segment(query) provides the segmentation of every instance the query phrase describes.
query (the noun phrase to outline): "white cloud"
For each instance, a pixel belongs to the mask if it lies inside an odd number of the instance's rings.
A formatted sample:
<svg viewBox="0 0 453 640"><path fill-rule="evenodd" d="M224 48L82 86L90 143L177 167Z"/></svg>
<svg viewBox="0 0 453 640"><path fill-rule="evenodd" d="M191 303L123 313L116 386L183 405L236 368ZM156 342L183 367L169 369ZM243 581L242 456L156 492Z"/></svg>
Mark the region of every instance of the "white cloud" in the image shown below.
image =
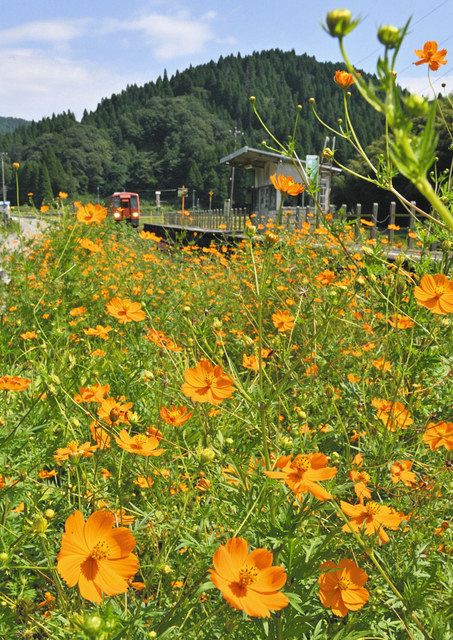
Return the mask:
<svg viewBox="0 0 453 640"><path fill-rule="evenodd" d="M412 77L398 76L397 81L400 86L407 89L413 93L429 97L433 97L433 91L426 76L422 77ZM436 77L434 74L431 74L431 82L437 94L438 92L453 91L453 75L440 75ZM445 83L447 88L443 89L440 85Z"/></svg>
<svg viewBox="0 0 453 640"><path fill-rule="evenodd" d="M158 60L169 60L199 53L204 50L206 44L216 39L211 27L205 22L210 20L215 16L214 12L209 12L199 19L192 18L185 12L172 16L154 13L144 15L124 21L112 19L106 20L101 28L103 34L125 31L131 31L140 32L144 35L146 43L151 49Z"/></svg>
<svg viewBox="0 0 453 640"><path fill-rule="evenodd" d="M91 63L76 62L67 58L54 56L40 50L20 48L16 49L0 50L2 80L8 89L2 95L2 115L12 115L29 119L35 119L70 109L80 118L84 109L94 109L101 98L122 90L129 83L141 80L129 76L125 77Z"/></svg>
<svg viewBox="0 0 453 640"><path fill-rule="evenodd" d="M0 31L0 41L1 45L23 46L24 43L50 44L57 45L63 44L83 35L92 20L85 18L80 19L68 20L59 19L38 21L30 22Z"/></svg>

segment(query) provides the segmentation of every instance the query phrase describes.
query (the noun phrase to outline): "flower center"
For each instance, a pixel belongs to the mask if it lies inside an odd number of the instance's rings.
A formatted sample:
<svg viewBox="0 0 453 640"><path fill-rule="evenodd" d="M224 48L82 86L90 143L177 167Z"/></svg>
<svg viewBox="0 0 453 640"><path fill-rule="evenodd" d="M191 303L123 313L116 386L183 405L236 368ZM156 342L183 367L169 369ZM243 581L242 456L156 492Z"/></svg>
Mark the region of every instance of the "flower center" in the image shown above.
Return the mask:
<svg viewBox="0 0 453 640"><path fill-rule="evenodd" d="M353 583L352 582L349 578L345 577L342 576L339 580L338 583L338 585L341 590L345 590L350 588L351 587Z"/></svg>
<svg viewBox="0 0 453 640"><path fill-rule="evenodd" d="M109 413L109 419L113 422L117 422L120 417L121 413L119 409L117 407L113 407Z"/></svg>
<svg viewBox="0 0 453 640"><path fill-rule="evenodd" d="M436 296L442 296L445 292L445 286L443 285L437 285L435 288L435 292Z"/></svg>
<svg viewBox="0 0 453 640"><path fill-rule="evenodd" d="M214 383L215 379L215 376L211 373L207 373L206 372L205 377L206 386L210 386Z"/></svg>
<svg viewBox="0 0 453 640"><path fill-rule="evenodd" d="M91 553L91 557L96 560L100 560L106 558L111 554L111 550L109 545L106 541L102 540L96 544Z"/></svg>
<svg viewBox="0 0 453 640"><path fill-rule="evenodd" d="M135 444L141 447L145 445L147 441L147 436L143 435L144 434L139 434L134 437Z"/></svg>
<svg viewBox="0 0 453 640"><path fill-rule="evenodd" d="M299 471L305 471L309 469L311 465L310 464L310 460L308 456L304 455L299 455L293 461L291 466Z"/></svg>
<svg viewBox="0 0 453 640"><path fill-rule="evenodd" d="M239 582L241 586L245 587L255 582L258 575L258 571L256 567L252 565L245 564L239 572Z"/></svg>
<svg viewBox="0 0 453 640"><path fill-rule="evenodd" d="M379 504L374 501L371 501L367 503L366 508L368 514L370 515L374 515L378 512L380 507Z"/></svg>

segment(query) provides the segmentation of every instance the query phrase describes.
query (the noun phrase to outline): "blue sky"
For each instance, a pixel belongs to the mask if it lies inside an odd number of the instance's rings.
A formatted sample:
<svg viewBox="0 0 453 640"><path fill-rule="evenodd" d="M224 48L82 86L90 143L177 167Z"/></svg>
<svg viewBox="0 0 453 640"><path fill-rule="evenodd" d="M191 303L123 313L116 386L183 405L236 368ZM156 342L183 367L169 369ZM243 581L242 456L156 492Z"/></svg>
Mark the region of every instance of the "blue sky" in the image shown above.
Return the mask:
<svg viewBox="0 0 453 640"><path fill-rule="evenodd" d="M400 57L398 67L398 82L416 92L428 93L427 66L413 66L415 48L421 48L425 40L434 39L452 52L448 66L431 75L438 85L443 82L453 91L453 0L347 0L338 2L322 0L17 0L2 0L0 35L0 77L7 90L0 93L0 115L37 118L70 108L79 118L84 108L93 109L101 98L125 88L128 83L143 83L156 78L166 68L168 73L233 53L245 54L268 48L295 49L297 53L307 52L320 60L336 61L340 59L336 42L320 28L328 9L344 6L363 16L363 22L347 40L350 56L356 66L372 72L380 47L376 39L377 28L382 24L402 25L412 14L413 25Z"/></svg>

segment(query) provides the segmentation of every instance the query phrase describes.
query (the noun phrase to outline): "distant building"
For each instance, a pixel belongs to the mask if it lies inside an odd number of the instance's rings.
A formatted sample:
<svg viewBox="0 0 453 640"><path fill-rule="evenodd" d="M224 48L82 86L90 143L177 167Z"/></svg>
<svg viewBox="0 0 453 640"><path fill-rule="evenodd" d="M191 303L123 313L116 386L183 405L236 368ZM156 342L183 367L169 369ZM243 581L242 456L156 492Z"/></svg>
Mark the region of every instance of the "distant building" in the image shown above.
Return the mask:
<svg viewBox="0 0 453 640"><path fill-rule="evenodd" d="M286 156L245 146L220 159L220 163L236 168L254 172L253 179L253 186L248 188L245 197L248 209L252 212L266 216L271 215L279 209L281 201L281 195L274 187L270 181L270 176L274 174L280 174L292 176L296 181L301 182L301 178L291 159ZM341 173L341 170L328 164L321 164L319 179L319 193L318 198L324 212L329 211L332 176L336 173ZM309 196L304 193L299 197L301 206L310 205ZM301 162L305 167L305 159Z"/></svg>

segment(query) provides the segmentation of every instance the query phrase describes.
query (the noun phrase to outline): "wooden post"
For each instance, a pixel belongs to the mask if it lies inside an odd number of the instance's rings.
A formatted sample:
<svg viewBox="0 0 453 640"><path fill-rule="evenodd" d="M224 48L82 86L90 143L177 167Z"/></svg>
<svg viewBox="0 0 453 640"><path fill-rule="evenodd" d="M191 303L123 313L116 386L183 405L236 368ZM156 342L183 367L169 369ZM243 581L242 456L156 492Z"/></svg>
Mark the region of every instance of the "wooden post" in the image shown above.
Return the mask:
<svg viewBox="0 0 453 640"><path fill-rule="evenodd" d="M389 224L391 227L395 226L396 218L396 202L392 201L390 204ZM392 227L389 231L389 241L392 245L394 241L395 230Z"/></svg>
<svg viewBox="0 0 453 640"><path fill-rule="evenodd" d="M360 228L361 211L362 207L361 203L357 203L356 206L356 220L355 235L355 239L359 239L361 234L360 235L361 226ZM344 206L345 208L346 206L347 205L342 205L342 210ZM344 209L345 214L346 213L346 209Z"/></svg>
<svg viewBox="0 0 453 640"><path fill-rule="evenodd" d="M370 235L371 239L376 239L377 235L377 231L378 211L378 203L373 203L372 213L372 217L373 227L371 227L371 231Z"/></svg>
<svg viewBox="0 0 453 640"><path fill-rule="evenodd" d="M409 222L409 234L415 233L415 230L416 216L415 212L415 208L416 203L415 201L411 201L410 213ZM413 249L414 247L414 238L413 238L409 235L408 236L408 249Z"/></svg>

